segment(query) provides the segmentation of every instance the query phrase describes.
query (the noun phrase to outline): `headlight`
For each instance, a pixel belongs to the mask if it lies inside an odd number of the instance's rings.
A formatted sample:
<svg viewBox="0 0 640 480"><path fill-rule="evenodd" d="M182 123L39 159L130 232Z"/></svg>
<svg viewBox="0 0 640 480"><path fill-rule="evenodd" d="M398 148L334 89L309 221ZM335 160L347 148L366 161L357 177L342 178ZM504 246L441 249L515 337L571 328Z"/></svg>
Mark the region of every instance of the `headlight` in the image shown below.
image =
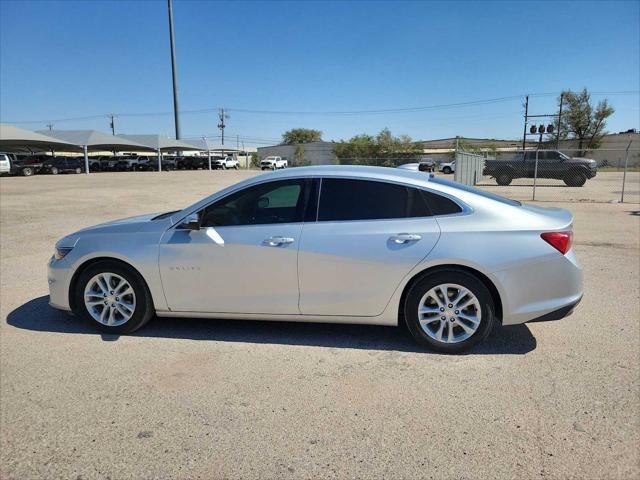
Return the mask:
<svg viewBox="0 0 640 480"><path fill-rule="evenodd" d="M60 260L64 258L73 248L74 247L55 247L54 257L58 260Z"/></svg>

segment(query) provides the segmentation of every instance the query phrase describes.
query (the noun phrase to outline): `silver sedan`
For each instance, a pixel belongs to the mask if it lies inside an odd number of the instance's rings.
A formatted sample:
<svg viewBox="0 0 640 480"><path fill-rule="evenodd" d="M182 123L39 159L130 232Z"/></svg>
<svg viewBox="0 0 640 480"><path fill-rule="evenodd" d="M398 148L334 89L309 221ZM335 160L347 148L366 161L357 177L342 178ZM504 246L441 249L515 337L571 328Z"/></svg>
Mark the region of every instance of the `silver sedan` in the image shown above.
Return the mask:
<svg viewBox="0 0 640 480"><path fill-rule="evenodd" d="M420 172L390 168L331 166L289 169L256 176L218 192L182 210L120 220L81 230L58 241L48 267L50 305L74 313L106 332L121 334L135 331L155 316L279 320L393 325L404 324L419 343L441 352L460 352L483 340L497 323L512 325L531 321L559 319L569 314L582 298L582 273L572 248L572 216L567 210L529 206Z"/></svg>

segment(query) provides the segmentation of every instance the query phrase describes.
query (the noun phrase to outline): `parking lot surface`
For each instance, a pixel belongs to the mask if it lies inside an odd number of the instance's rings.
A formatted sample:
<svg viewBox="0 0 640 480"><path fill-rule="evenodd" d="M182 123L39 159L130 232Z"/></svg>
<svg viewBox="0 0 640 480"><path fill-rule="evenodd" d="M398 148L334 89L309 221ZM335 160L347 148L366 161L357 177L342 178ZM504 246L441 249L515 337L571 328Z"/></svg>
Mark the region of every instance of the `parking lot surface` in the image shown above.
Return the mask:
<svg viewBox="0 0 640 480"><path fill-rule="evenodd" d="M543 202L539 205L568 207L575 215L575 249L584 268L585 298L573 315L563 320L497 329L485 343L463 356L438 355L421 350L401 328L384 327L158 318L132 336L100 336L77 319L47 307L46 264L57 238L83 227L136 214L180 208L256 172L109 173L0 179L0 479L56 478L480 478L640 478L640 303L639 204ZM248 277L238 290L261 288Z"/></svg>

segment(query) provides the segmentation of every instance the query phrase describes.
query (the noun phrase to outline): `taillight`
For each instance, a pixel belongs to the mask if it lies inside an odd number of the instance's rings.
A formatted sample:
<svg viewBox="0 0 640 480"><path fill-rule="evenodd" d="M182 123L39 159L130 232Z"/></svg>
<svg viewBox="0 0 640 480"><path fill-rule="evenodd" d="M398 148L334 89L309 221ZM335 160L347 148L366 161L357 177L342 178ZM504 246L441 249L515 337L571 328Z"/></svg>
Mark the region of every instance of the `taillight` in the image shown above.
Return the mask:
<svg viewBox="0 0 640 480"><path fill-rule="evenodd" d="M573 233L572 231L564 231L560 232L546 232L541 234L540 237L564 255L569 251L572 245Z"/></svg>

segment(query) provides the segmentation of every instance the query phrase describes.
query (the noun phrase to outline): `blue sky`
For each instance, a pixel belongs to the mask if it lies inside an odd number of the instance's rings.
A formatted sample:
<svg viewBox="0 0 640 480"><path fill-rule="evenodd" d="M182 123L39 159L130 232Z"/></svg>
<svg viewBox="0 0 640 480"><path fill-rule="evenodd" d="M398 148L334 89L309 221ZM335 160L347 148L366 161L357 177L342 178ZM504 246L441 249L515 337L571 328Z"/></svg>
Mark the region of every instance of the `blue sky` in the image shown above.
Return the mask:
<svg viewBox="0 0 640 480"><path fill-rule="evenodd" d="M227 136L239 135L251 146L279 139L282 132L295 126L321 129L326 140L346 138L358 133L375 133L385 127L421 140L461 135L471 137L518 138L522 131L522 99L413 112L350 115L247 113L235 110L306 112L325 112L394 109L447 104L515 96L528 93L553 93L530 99L532 113L555 112L555 96L561 89L586 87L595 93L640 90L640 2L337 2L223 2L173 0L181 109L188 110L230 108ZM42 130L50 120L99 115L95 118L53 122L58 129L109 128L106 114L115 112L118 133L161 133L173 136L173 115L134 116L125 114L172 112L172 101L166 1L0 1L0 121L42 121L19 126ZM611 131L640 127L639 95L607 95L617 111L607 127ZM216 113L184 113L181 118L183 138L218 134Z"/></svg>

